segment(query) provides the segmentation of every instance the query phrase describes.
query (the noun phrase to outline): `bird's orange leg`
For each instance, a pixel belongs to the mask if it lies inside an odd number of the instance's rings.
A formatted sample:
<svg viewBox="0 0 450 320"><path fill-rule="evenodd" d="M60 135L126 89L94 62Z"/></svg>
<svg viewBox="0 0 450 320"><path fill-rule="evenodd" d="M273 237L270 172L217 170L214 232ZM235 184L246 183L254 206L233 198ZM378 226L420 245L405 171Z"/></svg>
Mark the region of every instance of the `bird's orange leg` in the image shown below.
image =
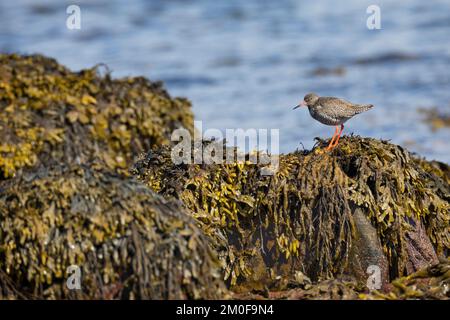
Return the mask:
<svg viewBox="0 0 450 320"><path fill-rule="evenodd" d="M333 144L336 137L338 133L339 128L340 127L336 126L335 132L329 144L326 149L327 150L329 151L330 150L333 148Z"/></svg>
<svg viewBox="0 0 450 320"><path fill-rule="evenodd" d="M332 148L336 147L339 141L341 135L344 129L344 125L342 124L341 123L341 127L338 135L333 145L332 144Z"/></svg>

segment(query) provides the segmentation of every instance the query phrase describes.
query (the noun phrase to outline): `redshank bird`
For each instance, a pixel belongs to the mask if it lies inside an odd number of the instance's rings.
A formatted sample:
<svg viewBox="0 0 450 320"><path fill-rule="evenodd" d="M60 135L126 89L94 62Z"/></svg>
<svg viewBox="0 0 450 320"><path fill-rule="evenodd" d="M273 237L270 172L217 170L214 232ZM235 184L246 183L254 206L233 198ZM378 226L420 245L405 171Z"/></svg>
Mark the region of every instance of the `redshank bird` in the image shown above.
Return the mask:
<svg viewBox="0 0 450 320"><path fill-rule="evenodd" d="M320 97L314 93L308 93L302 102L293 109L296 109L302 106L307 106L310 114L314 119L326 125L332 126L336 126L335 132L326 150L331 150L337 146L340 137L344 129L344 123L355 115L366 111L372 108L373 104L355 104L345 100L334 97Z"/></svg>

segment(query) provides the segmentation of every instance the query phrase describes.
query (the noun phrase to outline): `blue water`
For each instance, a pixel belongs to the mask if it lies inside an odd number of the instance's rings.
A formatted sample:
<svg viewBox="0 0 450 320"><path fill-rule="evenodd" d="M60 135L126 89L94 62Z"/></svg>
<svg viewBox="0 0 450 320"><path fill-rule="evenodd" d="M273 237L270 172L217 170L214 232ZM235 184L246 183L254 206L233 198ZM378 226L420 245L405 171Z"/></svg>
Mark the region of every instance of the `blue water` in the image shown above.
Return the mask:
<svg viewBox="0 0 450 320"><path fill-rule="evenodd" d="M0 52L40 53L53 57L74 70L90 67L100 62L107 63L115 76L144 75L153 80L163 80L172 95L188 97L192 101L196 120L203 120L203 128L280 128L280 151L285 152L314 145L313 137L330 137L335 130L313 120L305 109L291 110L307 92L343 97L354 102L375 104L376 108L347 122L345 132L378 138L388 139L424 156L450 163L450 129L442 129L434 132L422 120L423 116L417 109L437 107L443 113L450 111L450 1L393 1L358 0L346 1L284 1L238 0L214 1L207 0L99 1L4 1L0 3ZM81 7L81 30L66 29L66 6L74 3ZM366 26L366 8L373 3L381 7L381 30L368 30ZM311 74L318 68L343 68L346 73L320 76Z"/></svg>

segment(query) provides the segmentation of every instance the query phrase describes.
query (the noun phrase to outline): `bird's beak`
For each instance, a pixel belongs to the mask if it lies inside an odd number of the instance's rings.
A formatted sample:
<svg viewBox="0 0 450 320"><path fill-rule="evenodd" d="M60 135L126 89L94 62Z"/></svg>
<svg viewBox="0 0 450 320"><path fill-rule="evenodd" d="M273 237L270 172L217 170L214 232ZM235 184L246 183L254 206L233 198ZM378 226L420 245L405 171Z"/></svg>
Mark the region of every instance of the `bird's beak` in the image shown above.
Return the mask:
<svg viewBox="0 0 450 320"><path fill-rule="evenodd" d="M306 106L306 105L305 101L303 101L298 105L293 108L293 110L294 110L300 107L305 106Z"/></svg>

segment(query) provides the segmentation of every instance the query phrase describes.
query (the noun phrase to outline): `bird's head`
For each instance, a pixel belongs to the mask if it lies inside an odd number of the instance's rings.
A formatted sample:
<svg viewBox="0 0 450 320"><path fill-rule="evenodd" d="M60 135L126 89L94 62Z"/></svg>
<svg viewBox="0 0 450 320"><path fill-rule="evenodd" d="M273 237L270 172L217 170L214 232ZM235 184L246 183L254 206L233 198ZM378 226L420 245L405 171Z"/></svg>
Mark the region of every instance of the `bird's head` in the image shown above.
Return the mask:
<svg viewBox="0 0 450 320"><path fill-rule="evenodd" d="M319 96L317 94L313 93L309 93L305 95L303 101L301 101L299 105L295 106L294 109L296 109L303 106L311 106L315 104L315 103L319 98Z"/></svg>

